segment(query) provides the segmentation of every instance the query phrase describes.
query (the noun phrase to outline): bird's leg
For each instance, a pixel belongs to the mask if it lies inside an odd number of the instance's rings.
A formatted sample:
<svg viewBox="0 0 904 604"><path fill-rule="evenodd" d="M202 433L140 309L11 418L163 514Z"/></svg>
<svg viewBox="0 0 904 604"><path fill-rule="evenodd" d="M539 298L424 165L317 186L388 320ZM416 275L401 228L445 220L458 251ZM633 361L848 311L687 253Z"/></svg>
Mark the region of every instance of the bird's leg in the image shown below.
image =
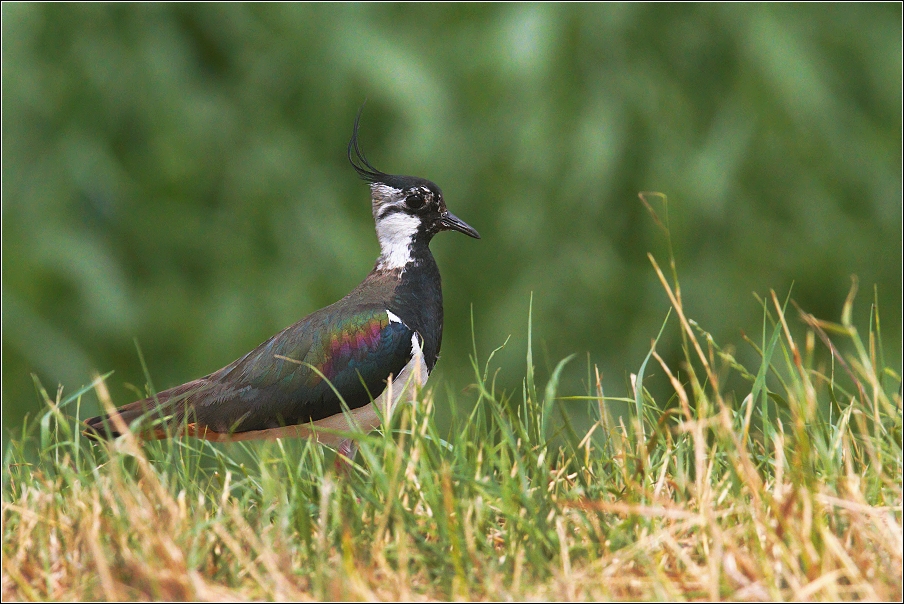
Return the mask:
<svg viewBox="0 0 904 604"><path fill-rule="evenodd" d="M334 464L334 469L338 475L350 475L353 468L354 460L357 450L357 446L356 442L350 439L344 439L339 444Z"/></svg>

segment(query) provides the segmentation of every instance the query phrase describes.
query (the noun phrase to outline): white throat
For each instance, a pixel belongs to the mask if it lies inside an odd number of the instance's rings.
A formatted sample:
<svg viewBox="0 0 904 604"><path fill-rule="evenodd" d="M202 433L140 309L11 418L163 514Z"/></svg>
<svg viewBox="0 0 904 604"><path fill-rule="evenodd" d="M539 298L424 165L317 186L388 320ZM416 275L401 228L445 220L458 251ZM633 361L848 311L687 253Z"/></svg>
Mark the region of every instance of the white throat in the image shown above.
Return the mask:
<svg viewBox="0 0 904 604"><path fill-rule="evenodd" d="M414 237L420 224L420 219L403 212L394 212L377 221L376 228L377 234L381 249L381 255L377 264L378 268L387 270L402 269L412 261L412 253L411 249Z"/></svg>

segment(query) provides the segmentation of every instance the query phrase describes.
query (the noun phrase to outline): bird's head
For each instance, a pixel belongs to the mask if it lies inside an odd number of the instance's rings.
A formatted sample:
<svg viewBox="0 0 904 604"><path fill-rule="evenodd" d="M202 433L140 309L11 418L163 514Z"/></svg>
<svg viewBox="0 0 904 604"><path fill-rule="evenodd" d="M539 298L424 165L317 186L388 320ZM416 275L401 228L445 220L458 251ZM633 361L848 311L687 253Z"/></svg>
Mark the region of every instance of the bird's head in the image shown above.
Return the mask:
<svg viewBox="0 0 904 604"><path fill-rule="evenodd" d="M382 252L381 263L388 268L403 268L411 258L411 246L416 243L428 244L435 234L444 230L455 230L474 238L481 238L475 229L447 210L441 189L433 182L419 177L387 174L374 168L367 160L358 143L359 113L354 125L353 134L348 146L348 159L360 177L370 183L372 195L372 208L376 229Z"/></svg>

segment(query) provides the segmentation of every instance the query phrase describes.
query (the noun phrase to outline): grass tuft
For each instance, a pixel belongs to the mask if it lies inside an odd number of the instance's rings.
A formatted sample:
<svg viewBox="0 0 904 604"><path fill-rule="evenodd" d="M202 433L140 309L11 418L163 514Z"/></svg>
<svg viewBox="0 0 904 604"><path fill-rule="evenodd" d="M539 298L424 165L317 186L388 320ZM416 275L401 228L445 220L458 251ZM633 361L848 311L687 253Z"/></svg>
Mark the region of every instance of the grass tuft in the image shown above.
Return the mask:
<svg viewBox="0 0 904 604"><path fill-rule="evenodd" d="M461 599L559 599L900 600L902 596L902 378L884 363L878 308L874 303L865 341L851 321L856 282L839 324L820 320L771 294L762 302L764 319L761 341L746 340L761 362L746 368L685 313L673 262L669 280L650 256L678 321L666 319L661 330L680 329L685 358L670 367L652 345L625 397L605 397L598 371L587 367L593 388L584 396L560 396L557 383L570 357L558 363L544 387L537 385L529 339L524 385L518 396L497 389L491 354L482 362L474 345L472 398L463 403L425 390L416 402L400 405L385 430L356 436L360 450L351 476L335 476L325 449L306 441L219 444L189 439L141 442L129 433L109 444L86 443L77 423L81 398L93 390L106 405L105 375L71 396L50 395L36 382L45 409L36 420L27 420L4 457L2 595L5 600ZM671 390L669 400L655 401L644 384L656 368ZM446 432L435 425L432 408L442 403L458 410ZM589 404L594 420L580 427L569 410L582 400Z"/></svg>

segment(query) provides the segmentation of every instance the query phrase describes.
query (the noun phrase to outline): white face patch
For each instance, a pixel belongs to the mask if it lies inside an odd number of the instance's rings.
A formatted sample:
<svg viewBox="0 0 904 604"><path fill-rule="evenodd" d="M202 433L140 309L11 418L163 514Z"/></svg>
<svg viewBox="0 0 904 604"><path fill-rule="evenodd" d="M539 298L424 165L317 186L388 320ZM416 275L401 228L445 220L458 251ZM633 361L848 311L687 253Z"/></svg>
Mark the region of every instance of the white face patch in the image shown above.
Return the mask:
<svg viewBox="0 0 904 604"><path fill-rule="evenodd" d="M400 208L404 207L405 197L402 190L391 187L381 183L375 183L371 185L372 197L372 207L374 219L378 220L380 215L387 209L392 207L396 207Z"/></svg>
<svg viewBox="0 0 904 604"><path fill-rule="evenodd" d="M381 254L378 264L379 268L388 270L404 268L412 259L411 252L411 245L420 223L420 218L401 212L397 211L377 220L376 230L381 249Z"/></svg>
<svg viewBox="0 0 904 604"><path fill-rule="evenodd" d="M390 322L395 322L404 325L403 321L396 315L387 309L386 311Z"/></svg>

